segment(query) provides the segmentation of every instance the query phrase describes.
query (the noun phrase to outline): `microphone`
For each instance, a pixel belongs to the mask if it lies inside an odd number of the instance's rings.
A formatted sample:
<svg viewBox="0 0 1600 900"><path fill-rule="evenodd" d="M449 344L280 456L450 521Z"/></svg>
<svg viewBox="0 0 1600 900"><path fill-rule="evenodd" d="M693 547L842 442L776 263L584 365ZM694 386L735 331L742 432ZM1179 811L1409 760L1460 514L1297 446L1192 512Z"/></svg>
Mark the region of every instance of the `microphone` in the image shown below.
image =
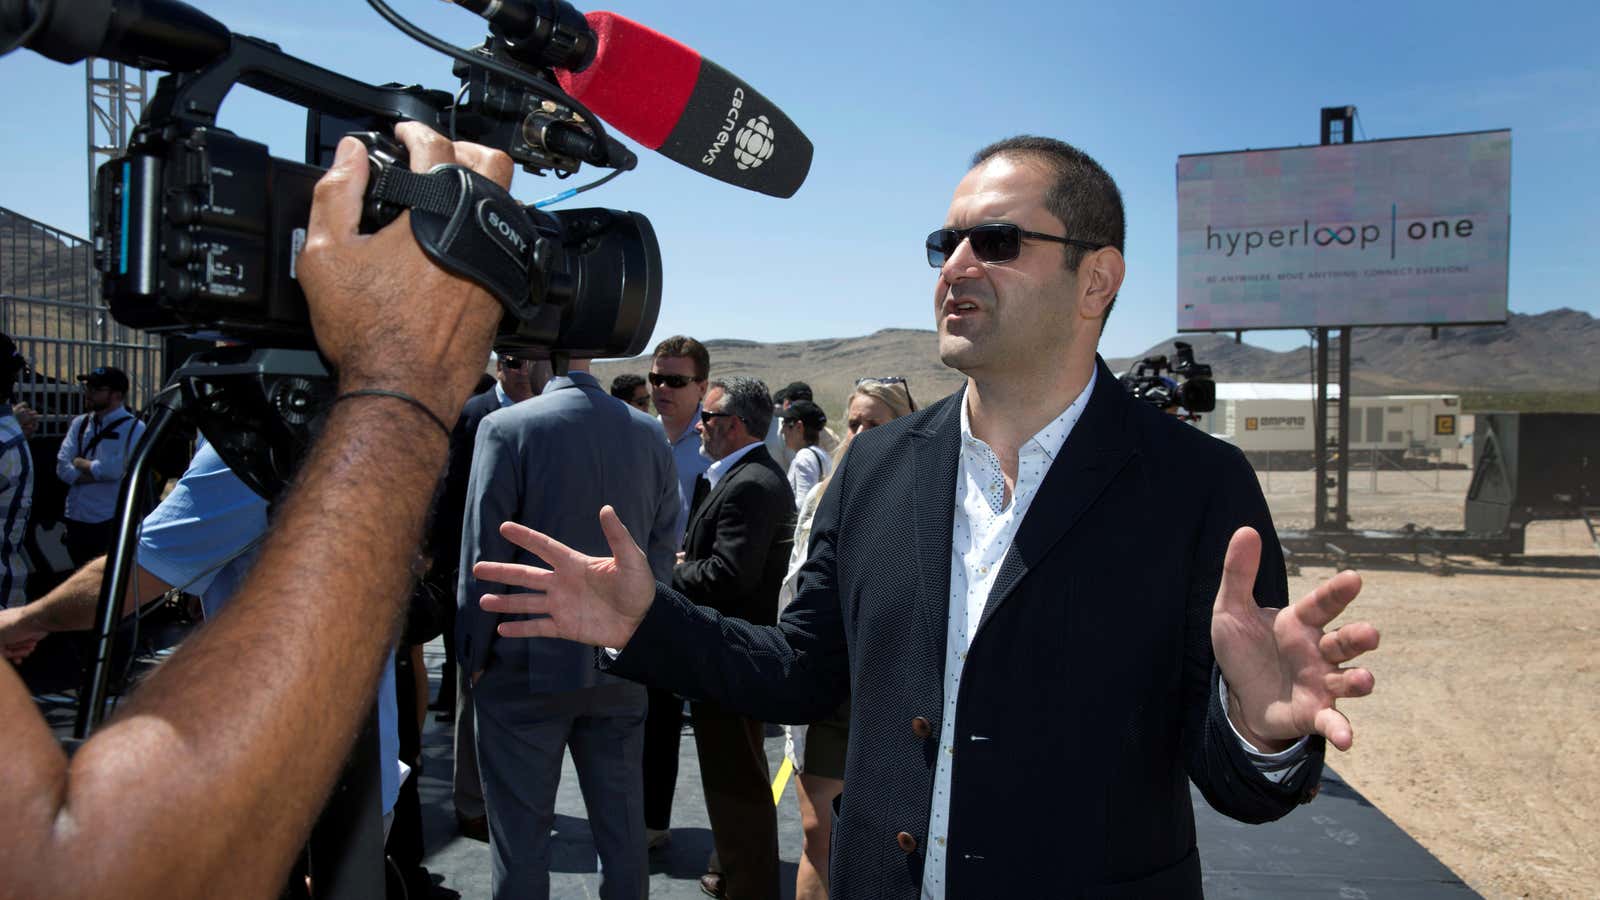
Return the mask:
<svg viewBox="0 0 1600 900"><path fill-rule="evenodd" d="M581 71L556 71L562 88L619 131L680 164L733 185L780 198L790 197L799 189L810 169L813 145L787 115L754 88L684 44L617 14L591 11L585 17L596 36L594 59Z"/></svg>

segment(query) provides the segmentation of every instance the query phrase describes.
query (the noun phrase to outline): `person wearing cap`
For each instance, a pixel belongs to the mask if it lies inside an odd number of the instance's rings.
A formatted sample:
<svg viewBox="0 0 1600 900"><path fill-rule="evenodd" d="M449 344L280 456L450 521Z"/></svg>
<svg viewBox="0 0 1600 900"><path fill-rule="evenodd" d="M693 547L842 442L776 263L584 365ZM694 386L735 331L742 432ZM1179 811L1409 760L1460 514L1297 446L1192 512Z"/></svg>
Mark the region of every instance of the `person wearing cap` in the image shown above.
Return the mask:
<svg viewBox="0 0 1600 900"><path fill-rule="evenodd" d="M804 381L796 381L773 393L774 413L769 431L765 438L766 445L774 460L787 470L794 459L794 451L786 444L784 436L780 430L783 411L793 404L800 401L815 402L814 394L811 387ZM840 437L825 426L820 431L815 442L823 451L831 455L835 453L840 443Z"/></svg>
<svg viewBox="0 0 1600 900"><path fill-rule="evenodd" d="M793 455L786 475L798 503L807 495L811 488L828 476L832 463L831 457L819 444L819 437L828 419L821 408L809 400L791 401L780 414L780 432L786 446Z"/></svg>
<svg viewBox="0 0 1600 900"><path fill-rule="evenodd" d="M79 567L108 552L120 485L129 456L143 434L145 424L123 405L130 386L128 376L121 369L102 365L77 377L84 386L85 412L73 419L57 454L56 475L69 486L65 502L63 542L74 567Z"/></svg>
<svg viewBox="0 0 1600 900"><path fill-rule="evenodd" d="M0 608L15 607L26 602L24 588L28 572L22 546L27 532L35 478L32 457L27 441L29 430L13 409L11 403L16 377L28 367L10 336L0 333Z"/></svg>

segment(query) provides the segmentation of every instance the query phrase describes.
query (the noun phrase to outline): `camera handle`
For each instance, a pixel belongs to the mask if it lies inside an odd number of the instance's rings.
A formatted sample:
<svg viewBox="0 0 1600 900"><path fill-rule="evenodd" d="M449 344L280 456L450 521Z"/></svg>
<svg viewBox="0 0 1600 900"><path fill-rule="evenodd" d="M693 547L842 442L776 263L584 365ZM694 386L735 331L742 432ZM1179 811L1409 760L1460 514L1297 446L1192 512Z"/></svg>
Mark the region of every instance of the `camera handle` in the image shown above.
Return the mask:
<svg viewBox="0 0 1600 900"><path fill-rule="evenodd" d="M169 379L167 387L157 395L148 427L133 452L120 487L113 545L101 585L94 632L95 655L80 692L73 743L84 741L105 719L109 681L122 600L131 579L139 525L145 513L142 487L156 448L177 422L192 421L247 484L268 499L282 489L333 394L327 372L313 351L224 348L195 355ZM316 900L365 900L383 895L385 888L384 842L381 815L381 766L392 762L381 758L374 703L306 847L306 866ZM261 418L280 417L278 429L261 429Z"/></svg>
<svg viewBox="0 0 1600 900"><path fill-rule="evenodd" d="M144 115L144 127L187 126L213 126L224 99L235 84L242 84L302 107L354 119L392 123L405 119L416 120L442 132L448 125L441 113L451 101L450 93L413 87L376 87L283 53L275 44L253 37L235 34L229 51L198 71L173 73L162 77Z"/></svg>

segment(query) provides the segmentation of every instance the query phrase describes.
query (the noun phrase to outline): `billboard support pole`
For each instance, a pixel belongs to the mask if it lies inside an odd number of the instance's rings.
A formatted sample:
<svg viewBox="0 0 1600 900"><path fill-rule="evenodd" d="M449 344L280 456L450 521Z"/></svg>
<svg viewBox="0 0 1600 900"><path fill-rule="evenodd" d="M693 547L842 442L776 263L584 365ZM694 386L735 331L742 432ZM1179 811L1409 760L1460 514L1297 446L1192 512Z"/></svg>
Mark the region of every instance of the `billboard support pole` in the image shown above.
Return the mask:
<svg viewBox="0 0 1600 900"><path fill-rule="evenodd" d="M1332 328L1322 327L1315 328L1316 354L1316 378L1315 425L1318 444L1314 456L1316 463L1315 532L1342 532L1348 529L1349 434L1347 424L1349 412L1351 348L1355 329L1347 326L1339 329L1339 350L1337 364L1338 398L1331 398L1329 389L1328 352ZM1320 137L1322 145L1354 142L1355 106L1323 107L1320 112Z"/></svg>

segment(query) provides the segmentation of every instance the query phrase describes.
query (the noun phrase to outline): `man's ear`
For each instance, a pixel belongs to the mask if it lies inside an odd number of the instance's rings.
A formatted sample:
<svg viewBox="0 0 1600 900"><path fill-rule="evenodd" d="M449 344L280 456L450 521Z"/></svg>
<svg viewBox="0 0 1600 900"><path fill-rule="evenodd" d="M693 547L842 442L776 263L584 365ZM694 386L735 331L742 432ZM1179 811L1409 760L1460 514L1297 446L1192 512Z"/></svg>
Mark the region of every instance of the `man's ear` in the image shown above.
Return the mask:
<svg viewBox="0 0 1600 900"><path fill-rule="evenodd" d="M1078 304L1078 315L1085 319L1103 319L1106 311L1118 294L1125 275L1125 260L1120 251L1113 247L1106 247L1087 254L1080 263L1077 275L1079 289Z"/></svg>

